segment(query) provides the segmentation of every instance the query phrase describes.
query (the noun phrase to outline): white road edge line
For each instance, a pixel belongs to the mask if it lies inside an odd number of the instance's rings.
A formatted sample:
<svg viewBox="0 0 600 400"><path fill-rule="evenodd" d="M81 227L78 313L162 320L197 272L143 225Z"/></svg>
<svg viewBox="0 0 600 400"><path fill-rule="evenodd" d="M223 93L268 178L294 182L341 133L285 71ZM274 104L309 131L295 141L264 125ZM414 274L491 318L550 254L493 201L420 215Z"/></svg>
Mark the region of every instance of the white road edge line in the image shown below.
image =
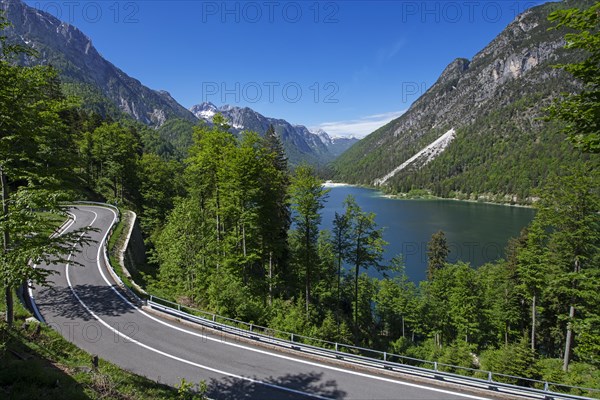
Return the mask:
<svg viewBox="0 0 600 400"><path fill-rule="evenodd" d="M400 385L423 389L456 396L477 400L489 400L489 398L460 393L442 389L429 387L421 385L378 376L331 366L319 363L295 358L234 343L230 343L178 327L153 317L137 307L121 294L107 278L102 269L100 262L100 254L102 250L102 246L105 241L108 234L108 229L105 235L99 246L97 256L97 263L98 269L102 277L109 287L125 302L131 307L143 315L163 325L190 335L198 337L234 347L304 364L330 370ZM188 360L182 359L172 355L151 347L126 336L125 338L145 348L170 358L192 365L225 375L234 377L255 383L259 383L295 393L311 396L318 398L325 398L314 395L275 385L213 369L210 367L200 365ZM73 292L82 305L100 322L115 333L121 335L121 334L95 315L80 299L71 288ZM110 210L114 216L112 224L117 220L117 214L111 208L98 206L84 206L87 207L97 207ZM67 276L68 278L68 264L67 266ZM88 210L96 215L94 211ZM70 287L70 281L67 279Z"/></svg>
<svg viewBox="0 0 600 400"><path fill-rule="evenodd" d="M32 283L28 279L27 285L31 306L33 310L35 316L38 321L45 322L45 320L41 314L35 300L33 292L33 287ZM51 235L51 237L60 236L65 232L74 224L76 220L76 216L74 214L67 212L74 218L69 218L69 221L61 226L59 230ZM33 269L37 268L37 263L31 266Z"/></svg>
<svg viewBox="0 0 600 400"><path fill-rule="evenodd" d="M277 385L251 378L231 373L196 363L170 354L162 351L129 337L125 336L125 339L146 349L161 355L192 366L222 375L262 385L284 391L308 397L325 400L332 400L329 398ZM122 336L121 332L111 326L97 315L86 305L75 291L70 280L69 269L70 264L66 263L66 280L71 292L83 307L99 322L115 334L115 335ZM96 261L102 276L108 285L124 300L134 309L139 311L140 310L122 296L107 279L101 269L100 262L100 254L104 243L109 232L107 231L104 237L100 242ZM98 216L94 211L88 211L95 215L94 219L90 225L91 226ZM115 216L113 224L116 219L116 213L111 210ZM71 260L72 252L67 259Z"/></svg>

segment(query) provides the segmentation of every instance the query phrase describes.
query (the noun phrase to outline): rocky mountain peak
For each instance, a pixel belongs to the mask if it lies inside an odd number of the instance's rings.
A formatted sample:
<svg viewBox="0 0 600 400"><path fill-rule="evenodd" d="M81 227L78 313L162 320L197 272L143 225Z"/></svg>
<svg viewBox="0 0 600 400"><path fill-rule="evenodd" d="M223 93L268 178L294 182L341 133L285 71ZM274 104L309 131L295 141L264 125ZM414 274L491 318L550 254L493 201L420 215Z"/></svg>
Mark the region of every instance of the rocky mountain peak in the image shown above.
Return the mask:
<svg viewBox="0 0 600 400"><path fill-rule="evenodd" d="M470 61L464 58L458 58L453 61L447 66L439 77L439 81L443 82L454 81L458 80L468 69L470 64Z"/></svg>
<svg viewBox="0 0 600 400"><path fill-rule="evenodd" d="M456 138L441 152L436 152L436 157L459 146L468 147L462 140L461 133L467 130L480 133L474 141L485 140L489 148L476 147L480 151L485 151L485 156L470 154L470 158L459 165L446 166L445 173L460 174L475 167L469 163L484 159L498 150L493 145L500 130L506 136L514 135L522 129L528 133L537 130L536 117L541 116L543 107L563 91L573 91L577 84L573 79L552 65L568 62L578 55L562 51L565 44L564 31L548 29L553 25L546 18L555 8L574 6L566 3L549 3L534 7L517 17L494 39L470 60L458 57L444 69L436 82L418 99L414 102L406 113L368 136L337 160L339 174L337 179L351 183L363 183L370 184L390 173L452 129L456 129ZM397 181L410 187L412 169L407 167L388 180L393 185ZM534 105L530 108L522 111L522 115L514 109L530 102ZM508 121L494 116L504 112L512 116ZM456 151L455 158L466 158L466 152ZM580 1L584 6L592 1ZM500 160L487 160L499 164ZM522 140L522 134L514 140ZM434 165L433 159L427 166Z"/></svg>
<svg viewBox="0 0 600 400"><path fill-rule="evenodd" d="M291 164L296 165L305 161L315 164L324 164L332 160L357 141L355 138L347 141L333 141L329 135L323 130L311 131L304 125L292 124L285 120L276 118L267 117L248 107L240 107L229 105L216 106L208 102L204 102L190 108L191 112L198 118L210 123L216 113L222 114L228 121L234 134L238 134L244 130L254 131L263 135L271 125L282 140Z"/></svg>
<svg viewBox="0 0 600 400"><path fill-rule="evenodd" d="M92 87L100 93L108 103L141 122L153 125L161 125L168 118L176 117L196 122L194 115L180 105L166 92L149 89L102 57L93 45L91 39L76 27L60 20L50 14L29 6L19 0L0 0L0 8L6 10L6 15L12 26L7 32L8 41L30 47L38 51L39 57L24 57L20 62L25 65L50 64L57 68L60 73L62 81L84 87Z"/></svg>

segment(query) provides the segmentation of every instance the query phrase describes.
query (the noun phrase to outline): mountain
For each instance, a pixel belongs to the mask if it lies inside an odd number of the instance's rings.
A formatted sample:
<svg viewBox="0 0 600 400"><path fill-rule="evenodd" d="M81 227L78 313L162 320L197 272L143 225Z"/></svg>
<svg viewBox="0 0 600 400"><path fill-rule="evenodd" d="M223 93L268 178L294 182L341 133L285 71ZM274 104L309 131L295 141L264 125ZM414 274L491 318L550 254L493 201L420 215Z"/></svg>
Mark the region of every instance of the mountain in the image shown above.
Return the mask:
<svg viewBox="0 0 600 400"><path fill-rule="evenodd" d="M334 159L347 145L345 141L327 138L322 141L320 136L313 134L304 126L291 124L283 120L267 118L248 108L225 106L218 108L210 103L194 106L191 111L183 107L165 91L153 90L131 77L101 56L88 37L77 28L18 0L0 0L0 7L6 11L6 17L12 24L5 33L10 43L23 45L37 50L37 56L22 56L19 62L24 65L52 65L59 71L64 91L68 94L81 98L85 108L91 109L102 115L117 118L127 115L143 123L161 128L158 132L183 156L192 141L192 128L199 120L210 121L215 112L220 112L232 123L232 133L239 133L242 129L253 130L263 134L271 123L282 138L290 163L296 165L303 162L322 166Z"/></svg>
<svg viewBox="0 0 600 400"><path fill-rule="evenodd" d="M332 138L325 132L321 130L314 133L302 125L294 125L282 119L266 117L248 107L237 107L229 105L218 107L208 101L194 106L189 110L199 119L211 123L214 115L219 112L228 120L232 132L238 134L244 130L249 130L264 134L271 124L282 141L291 165L297 165L304 162L316 165L324 165L331 161L354 143L358 139L344 139Z"/></svg>
<svg viewBox="0 0 600 400"><path fill-rule="evenodd" d="M486 199L493 195L511 201L525 201L549 174L560 171L563 166L579 162L582 157L565 142L557 124L543 121L544 108L562 92L576 92L581 86L570 76L553 65L571 62L582 55L565 49L564 30L548 30L552 25L547 19L549 13L559 8L589 7L593 1L569 1L561 3L548 3L531 9L520 15L489 44L470 60L458 58L447 66L433 86L411 105L406 113L364 138L337 159L334 164L335 178L340 181L383 186L392 192L407 192L413 189L427 189L444 197L467 196Z"/></svg>
<svg viewBox="0 0 600 400"><path fill-rule="evenodd" d="M91 40L77 28L56 18L49 14L28 6L19 0L0 0L0 7L5 10L7 18L13 25L6 31L10 42L28 46L38 51L38 57L23 57L20 61L24 64L50 64L57 68L68 92L83 98L85 104L104 114L112 114L122 112L145 124L160 125L170 118L179 118L191 121L197 120L192 113L175 101L168 92L150 89L131 77L102 57L94 47Z"/></svg>
<svg viewBox="0 0 600 400"><path fill-rule="evenodd" d="M353 136L347 137L342 137L330 136L328 133L321 129L314 131L310 132L318 136L328 149L331 155L335 158L339 157L343 153L360 140Z"/></svg>

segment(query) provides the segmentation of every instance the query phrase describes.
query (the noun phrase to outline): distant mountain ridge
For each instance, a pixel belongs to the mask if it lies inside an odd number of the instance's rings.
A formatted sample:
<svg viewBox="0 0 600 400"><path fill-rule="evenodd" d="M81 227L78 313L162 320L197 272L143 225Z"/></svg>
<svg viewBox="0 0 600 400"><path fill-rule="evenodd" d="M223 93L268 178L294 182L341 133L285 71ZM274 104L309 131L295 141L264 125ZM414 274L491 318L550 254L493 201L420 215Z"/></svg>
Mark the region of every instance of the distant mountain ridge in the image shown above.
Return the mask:
<svg viewBox="0 0 600 400"><path fill-rule="evenodd" d="M337 157L347 150L353 145L361 140L352 135L347 137L339 136L330 136L328 133L321 129L311 130L310 132L318 136L321 140L327 147L329 151L333 157Z"/></svg>
<svg viewBox="0 0 600 400"><path fill-rule="evenodd" d="M182 106L167 91L150 89L136 79L131 77L107 60L95 49L90 38L74 26L59 20L50 14L29 6L19 0L0 0L0 4L12 26L6 30L6 34L10 42L30 47L36 50L39 57L24 56L18 61L24 65L52 65L59 71L65 92L82 99L84 107L117 119L125 115L150 126L161 127L169 120L182 120L186 123L174 123L167 126L161 134L183 154L191 142L192 126L202 120L209 122L215 112L219 112L232 122L232 133L238 133L245 129L264 134L269 125L273 124L276 130L281 136L290 162L295 165L305 162L317 165L325 165L356 141L355 139L337 139L312 133L303 125L293 125L284 120L265 117L250 109L230 106L217 107L209 103L192 107L191 111Z"/></svg>
<svg viewBox="0 0 600 400"><path fill-rule="evenodd" d="M580 55L564 49L564 31L548 29L553 25L546 19L550 12L559 8L589 7L594 1L568 1L561 3L549 3L535 7L521 14L488 45L470 60L459 58L450 63L441 74L438 80L401 116L369 135L338 158L334 164L336 180L371 185L381 184L393 192L424 188L443 196L490 194L508 195L523 200L552 172L557 172L561 165L576 162L578 156L566 145L556 126L542 121L545 107L562 92L575 92L581 86L570 76L553 65L575 60ZM431 155L410 160L451 130L453 134L440 146L430 147Z"/></svg>
<svg viewBox="0 0 600 400"><path fill-rule="evenodd" d="M304 161L319 165L325 165L359 140L354 138L332 138L323 130L312 132L304 125L294 125L285 120L281 119L266 117L250 108L225 105L218 107L207 101L189 108L191 112L199 119L211 123L215 114L219 113L226 118L231 126L231 131L237 134L245 130L255 131L263 135L272 124L282 141L291 164L296 165Z"/></svg>
<svg viewBox="0 0 600 400"><path fill-rule="evenodd" d="M31 47L39 53L39 58L28 57L21 60L23 64L50 64L59 69L62 81L87 88L97 89L100 95L110 100L122 112L145 124L160 125L170 118L180 118L195 122L195 117L185 108L172 98L168 92L150 89L131 77L102 57L93 45L91 39L74 26L59 20L50 14L29 6L19 0L0 0L0 7L6 11L7 18L14 25L8 29L8 36L10 41Z"/></svg>

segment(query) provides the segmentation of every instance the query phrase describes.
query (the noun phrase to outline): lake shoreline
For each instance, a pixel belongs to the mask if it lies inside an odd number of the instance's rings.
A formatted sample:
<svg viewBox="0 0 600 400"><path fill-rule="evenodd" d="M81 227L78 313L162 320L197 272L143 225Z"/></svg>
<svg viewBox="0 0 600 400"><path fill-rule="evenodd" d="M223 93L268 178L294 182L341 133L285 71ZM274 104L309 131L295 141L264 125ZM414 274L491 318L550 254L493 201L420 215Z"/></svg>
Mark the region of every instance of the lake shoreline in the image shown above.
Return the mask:
<svg viewBox="0 0 600 400"><path fill-rule="evenodd" d="M416 196L410 197L408 193L398 194L387 194L377 187L366 185L343 183L341 182L325 181L323 185L325 188L346 187L356 187L373 190L380 192L380 197L395 200L420 200L424 201L433 200L445 200L481 204L485 204L502 206L531 209L536 209L533 205L529 204L517 203L511 204L511 203L480 200L463 199L454 197L441 197L432 195L424 196Z"/></svg>
<svg viewBox="0 0 600 400"><path fill-rule="evenodd" d="M487 201L455 198L434 196L428 197L406 197L402 195L397 195L385 194L383 193L379 196L386 198L396 200L420 200L424 201L435 200L444 200L469 203L484 204L502 206L521 208L531 209L535 209L535 207L531 205L515 203L515 204ZM376 190L378 189L370 188Z"/></svg>

